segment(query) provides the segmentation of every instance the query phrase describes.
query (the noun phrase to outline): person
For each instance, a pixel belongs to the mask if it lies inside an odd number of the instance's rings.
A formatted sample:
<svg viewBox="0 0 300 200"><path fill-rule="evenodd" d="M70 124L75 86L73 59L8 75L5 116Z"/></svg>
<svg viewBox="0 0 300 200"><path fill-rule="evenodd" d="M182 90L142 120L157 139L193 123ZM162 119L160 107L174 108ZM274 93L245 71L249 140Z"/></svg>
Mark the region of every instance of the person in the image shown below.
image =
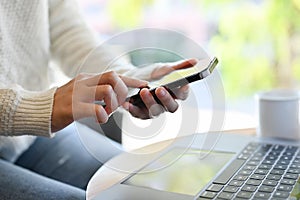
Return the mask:
<svg viewBox="0 0 300 200"><path fill-rule="evenodd" d="M75 0L51 0L47 1L33 0L28 1L2 0L0 4L0 135L0 199L84 199L87 182L96 170L103 164L90 155L81 143L73 124L74 120L91 117L100 123L106 123L111 113L121 106L130 112L133 116L145 119L166 111L175 112L178 107L178 103L165 88L160 87L154 91L164 106L155 106L157 103L147 88L141 90L140 95L146 107L135 106L126 101L129 87L138 88L147 86L147 81L159 78L175 70L192 66L197 62L193 59L184 61L178 63L154 64L146 68L138 69L123 59L117 61L107 70L107 61L111 53L104 47L98 47L97 39L81 17ZM59 87L50 87L49 69L53 61L66 75L72 78L69 82ZM78 70L80 64L89 53L96 48L97 57L95 63L82 71ZM98 145L98 151L104 153L107 160L120 152L107 149L104 142ZM175 92L176 98L182 100L187 99L189 87L184 85ZM93 103L97 100L102 100L106 103L106 107Z"/></svg>

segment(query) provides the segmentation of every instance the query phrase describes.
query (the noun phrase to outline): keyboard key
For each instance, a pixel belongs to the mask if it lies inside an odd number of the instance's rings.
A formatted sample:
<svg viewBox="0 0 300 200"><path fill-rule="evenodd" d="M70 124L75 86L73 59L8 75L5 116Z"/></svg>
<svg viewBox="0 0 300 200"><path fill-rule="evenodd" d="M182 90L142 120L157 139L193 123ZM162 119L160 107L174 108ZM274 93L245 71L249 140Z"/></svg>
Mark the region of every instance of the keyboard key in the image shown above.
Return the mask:
<svg viewBox="0 0 300 200"><path fill-rule="evenodd" d="M252 170L256 169L256 166L246 165L241 169L246 170L254 171Z"/></svg>
<svg viewBox="0 0 300 200"><path fill-rule="evenodd" d="M289 173L300 174L300 169L295 169L289 168L287 172Z"/></svg>
<svg viewBox="0 0 300 200"><path fill-rule="evenodd" d="M281 152L278 152L274 151L272 152L273 151L269 152L268 156L269 155L278 156L276 157L280 156Z"/></svg>
<svg viewBox="0 0 300 200"><path fill-rule="evenodd" d="M270 180L266 179L268 180L263 181L263 185L271 186L275 186L279 183L278 182L274 180Z"/></svg>
<svg viewBox="0 0 300 200"><path fill-rule="evenodd" d="M259 199L269 199L271 195L270 193L258 192L257 192L254 197L254 198Z"/></svg>
<svg viewBox="0 0 300 200"><path fill-rule="evenodd" d="M267 164L272 165L275 163L275 160L265 160L261 163L263 164Z"/></svg>
<svg viewBox="0 0 300 200"><path fill-rule="evenodd" d="M262 169L269 170L272 168L272 165L262 164L258 167L258 169Z"/></svg>
<svg viewBox="0 0 300 200"><path fill-rule="evenodd" d="M243 191L251 192L255 192L257 190L257 186L249 185L245 185L240 189Z"/></svg>
<svg viewBox="0 0 300 200"><path fill-rule="evenodd" d="M253 173L251 172L253 171L247 170L240 170L239 173L239 175L243 175L248 176Z"/></svg>
<svg viewBox="0 0 300 200"><path fill-rule="evenodd" d="M284 170L274 169L272 170L271 170L270 174L281 175L285 174L284 173Z"/></svg>
<svg viewBox="0 0 300 200"><path fill-rule="evenodd" d="M240 191L237 195L237 197L241 198L250 199L253 194L254 193L244 191Z"/></svg>
<svg viewBox="0 0 300 200"><path fill-rule="evenodd" d="M258 169L253 173L258 174L264 175L268 174L269 171L267 170L262 169Z"/></svg>
<svg viewBox="0 0 300 200"><path fill-rule="evenodd" d="M270 186L263 185L259 187L258 191L262 192L271 193L274 191L274 187Z"/></svg>
<svg viewBox="0 0 300 200"><path fill-rule="evenodd" d="M245 183L248 185L259 186L260 185L262 181L260 180L250 179Z"/></svg>
<svg viewBox="0 0 300 200"><path fill-rule="evenodd" d="M246 146L246 149L251 150L255 150L260 146L262 145L256 142L252 142L250 143Z"/></svg>
<svg viewBox="0 0 300 200"><path fill-rule="evenodd" d="M241 154L252 155L255 150L255 149L250 150L252 149L248 150L250 149L245 149L241 152L243 153Z"/></svg>
<svg viewBox="0 0 300 200"><path fill-rule="evenodd" d="M257 152L253 155L255 156L264 157L265 154L262 152ZM300 157L300 156L299 155L299 157Z"/></svg>
<svg viewBox="0 0 300 200"><path fill-rule="evenodd" d="M222 190L223 186L223 185L216 184L212 184L208 187L207 191L218 192Z"/></svg>
<svg viewBox="0 0 300 200"><path fill-rule="evenodd" d="M242 185L243 185L244 182L243 181L233 180L231 181L230 181L228 185L233 186L237 186L238 187Z"/></svg>
<svg viewBox="0 0 300 200"><path fill-rule="evenodd" d="M228 200L233 198L234 194L232 193L225 192L221 192L219 196L217 197L220 199L228 199Z"/></svg>
<svg viewBox="0 0 300 200"><path fill-rule="evenodd" d="M273 151L277 152L281 152L285 147L282 145L274 145L273 149L272 147L272 153Z"/></svg>
<svg viewBox="0 0 300 200"><path fill-rule="evenodd" d="M253 161L261 161L262 160L262 156L255 156L250 159Z"/></svg>
<svg viewBox="0 0 300 200"><path fill-rule="evenodd" d="M271 144L262 144L262 147L261 148L265 150L269 150L272 146Z"/></svg>
<svg viewBox="0 0 300 200"><path fill-rule="evenodd" d="M240 154L238 157L238 159L246 160L249 159L250 155L248 154Z"/></svg>
<svg viewBox="0 0 300 200"><path fill-rule="evenodd" d="M236 193L239 189L238 187L234 186L226 186L223 191L232 193Z"/></svg>
<svg viewBox="0 0 300 200"><path fill-rule="evenodd" d="M294 186L288 185L284 185L280 184L277 188L277 190L285 191L288 192L292 191L293 187Z"/></svg>
<svg viewBox="0 0 300 200"><path fill-rule="evenodd" d="M295 180L289 179L282 179L280 183L282 184L289 185L293 185L297 182Z"/></svg>
<svg viewBox="0 0 300 200"><path fill-rule="evenodd" d="M293 152L293 153L297 151L298 149L298 147L296 146L289 146L286 148L286 152Z"/></svg>
<svg viewBox="0 0 300 200"><path fill-rule="evenodd" d="M284 178L289 179L297 180L299 175L297 174L290 173L286 173L284 176Z"/></svg>
<svg viewBox="0 0 300 200"><path fill-rule="evenodd" d="M288 185L284 185L280 184L277 188L277 190L289 192L293 189L293 186Z"/></svg>
<svg viewBox="0 0 300 200"><path fill-rule="evenodd" d="M294 152L285 152L284 151L283 156L293 156L294 154Z"/></svg>
<svg viewBox="0 0 300 200"><path fill-rule="evenodd" d="M295 163L300 163L300 159L296 159L292 162Z"/></svg>
<svg viewBox="0 0 300 200"><path fill-rule="evenodd" d="M292 156L282 156L281 155L280 160L290 160L294 157Z"/></svg>
<svg viewBox="0 0 300 200"><path fill-rule="evenodd" d="M248 176L240 175L239 174L237 175L232 179L237 180L243 181L247 180Z"/></svg>
<svg viewBox="0 0 300 200"><path fill-rule="evenodd" d="M206 191L201 195L199 196L201 197L211 199L212 199L218 194L215 192Z"/></svg>
<svg viewBox="0 0 300 200"><path fill-rule="evenodd" d="M269 174L266 179L272 180L276 180L277 181L281 179L281 176L279 175Z"/></svg>
<svg viewBox="0 0 300 200"><path fill-rule="evenodd" d="M278 158L279 157L272 155L267 156L265 159L268 160L277 160Z"/></svg>
<svg viewBox="0 0 300 200"><path fill-rule="evenodd" d="M290 167L292 169L300 169L300 164L298 163L292 163Z"/></svg>
<svg viewBox="0 0 300 200"><path fill-rule="evenodd" d="M275 197L281 198L285 198L289 197L289 192L281 191L276 191L273 195L273 197L277 198Z"/></svg>
<svg viewBox="0 0 300 200"><path fill-rule="evenodd" d="M277 163L277 164L288 165L290 162L290 160L279 160Z"/></svg>
<svg viewBox="0 0 300 200"><path fill-rule="evenodd" d="M264 176L266 175L254 174L253 175L252 174L250 178L252 179L261 180L262 180L266 177Z"/></svg>
<svg viewBox="0 0 300 200"><path fill-rule="evenodd" d="M233 160L235 161L231 162L227 168L214 180L214 183L219 184L226 184L239 168L243 165L245 161L243 160Z"/></svg>
<svg viewBox="0 0 300 200"><path fill-rule="evenodd" d="M258 166L260 162L258 161L253 161L251 160L247 162L247 165Z"/></svg>
<svg viewBox="0 0 300 200"><path fill-rule="evenodd" d="M283 170L287 169L288 166L286 165L279 164L275 165L273 169L279 169Z"/></svg>

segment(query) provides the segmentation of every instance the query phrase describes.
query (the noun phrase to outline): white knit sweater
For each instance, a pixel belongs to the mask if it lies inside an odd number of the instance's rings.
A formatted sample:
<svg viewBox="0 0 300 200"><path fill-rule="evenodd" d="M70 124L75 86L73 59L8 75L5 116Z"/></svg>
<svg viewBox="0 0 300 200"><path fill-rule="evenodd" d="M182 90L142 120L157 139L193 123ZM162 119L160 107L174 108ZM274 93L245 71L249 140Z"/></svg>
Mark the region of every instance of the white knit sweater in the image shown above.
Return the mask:
<svg viewBox="0 0 300 200"><path fill-rule="evenodd" d="M49 65L50 61L56 62L65 74L70 77L74 77L80 71L79 68L81 62L91 50L98 46L97 42L93 34L83 21L78 11L76 2L73 0L28 0L24 1L16 0L1 0L0 3L0 136L0 156L7 158L12 155L15 155L13 159L28 147L35 138L26 135L44 136L51 137L53 134L50 129L51 125L51 115L55 88L50 89ZM149 79L149 75L153 68L152 67L142 72L123 60L115 63L109 70L114 70L120 73L133 76L137 76L143 79ZM98 56L95 56L95 62L83 70L86 72L103 72L113 57L108 53L104 47L99 47L97 51Z"/></svg>

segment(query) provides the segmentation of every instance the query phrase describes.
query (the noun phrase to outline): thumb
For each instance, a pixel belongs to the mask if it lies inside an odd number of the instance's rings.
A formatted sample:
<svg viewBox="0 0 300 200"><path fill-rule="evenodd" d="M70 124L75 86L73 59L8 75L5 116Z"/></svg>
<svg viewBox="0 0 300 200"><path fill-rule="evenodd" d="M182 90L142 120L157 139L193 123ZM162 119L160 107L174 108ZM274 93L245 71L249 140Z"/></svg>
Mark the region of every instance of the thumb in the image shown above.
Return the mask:
<svg viewBox="0 0 300 200"><path fill-rule="evenodd" d="M148 85L148 82L143 80L136 79L124 76L120 76L120 77L127 87L138 88L144 87Z"/></svg>
<svg viewBox="0 0 300 200"><path fill-rule="evenodd" d="M166 75L167 75L176 70L185 69L192 67L197 64L197 59L189 59L187 60L179 61L171 63L165 63L165 65L161 66L157 67L159 68L154 69L151 75L152 78L155 79L159 79Z"/></svg>
<svg viewBox="0 0 300 200"><path fill-rule="evenodd" d="M192 67L197 64L197 60L193 58L191 59L185 60L178 63L177 61L176 64L172 66L171 66L173 70L185 69L188 68Z"/></svg>

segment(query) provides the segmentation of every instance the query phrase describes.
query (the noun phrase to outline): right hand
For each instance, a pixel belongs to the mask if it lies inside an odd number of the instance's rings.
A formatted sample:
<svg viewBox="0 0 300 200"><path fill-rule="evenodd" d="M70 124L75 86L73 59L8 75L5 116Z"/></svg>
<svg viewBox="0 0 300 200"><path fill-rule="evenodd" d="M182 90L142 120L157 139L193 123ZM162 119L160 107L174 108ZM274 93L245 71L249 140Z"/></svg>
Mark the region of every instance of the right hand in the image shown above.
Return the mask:
<svg viewBox="0 0 300 200"><path fill-rule="evenodd" d="M51 131L54 132L61 130L75 120L87 117L94 117L99 123L103 123L107 122L109 115L126 101L128 91L128 87L133 87L137 88L146 86L148 82L118 75L114 72L106 72L98 75L85 74L81 74L56 90L52 112L51 127ZM104 101L106 105L104 108L102 105L95 104L95 101Z"/></svg>

